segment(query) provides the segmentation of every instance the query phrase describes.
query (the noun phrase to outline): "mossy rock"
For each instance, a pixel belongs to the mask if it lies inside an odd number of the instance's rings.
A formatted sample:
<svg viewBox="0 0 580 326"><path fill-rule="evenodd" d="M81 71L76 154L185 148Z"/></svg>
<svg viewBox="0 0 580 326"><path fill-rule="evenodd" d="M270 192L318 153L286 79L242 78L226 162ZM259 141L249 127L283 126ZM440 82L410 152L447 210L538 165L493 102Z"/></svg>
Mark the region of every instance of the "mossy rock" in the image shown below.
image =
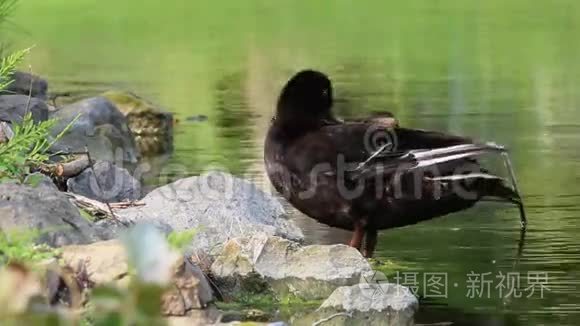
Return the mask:
<svg viewBox="0 0 580 326"><path fill-rule="evenodd" d="M114 104L127 118L129 127L134 135L141 153L145 155L151 155L165 153L171 151L173 139L173 115L163 110L144 99L130 92L112 90L101 94Z"/></svg>

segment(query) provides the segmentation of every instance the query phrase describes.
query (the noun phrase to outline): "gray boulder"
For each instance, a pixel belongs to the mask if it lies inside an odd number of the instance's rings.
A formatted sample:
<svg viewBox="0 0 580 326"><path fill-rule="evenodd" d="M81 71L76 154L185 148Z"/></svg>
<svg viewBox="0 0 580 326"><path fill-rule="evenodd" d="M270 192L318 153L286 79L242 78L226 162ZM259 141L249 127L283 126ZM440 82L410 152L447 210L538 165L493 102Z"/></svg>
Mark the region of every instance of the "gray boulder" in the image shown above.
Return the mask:
<svg viewBox="0 0 580 326"><path fill-rule="evenodd" d="M9 78L13 80L10 85L4 89L4 92L15 94L19 94L28 96L29 94L33 97L45 100L47 96L48 85L47 81L38 76L28 73L19 71L15 71Z"/></svg>
<svg viewBox="0 0 580 326"><path fill-rule="evenodd" d="M94 164L93 169L88 168L78 175L67 180L67 185L68 191L93 199L103 202L112 202L131 201L139 199L141 194L141 187L140 182L133 177L126 169L118 167L108 161L99 161Z"/></svg>
<svg viewBox="0 0 580 326"><path fill-rule="evenodd" d="M89 243L100 238L92 228L88 221L81 216L78 210L69 200L66 195L47 186L32 187L25 185L7 183L0 185L0 230L9 234L11 230L17 231L36 230L40 232L40 236L37 240L38 243L44 243L54 247L70 244Z"/></svg>
<svg viewBox="0 0 580 326"><path fill-rule="evenodd" d="M302 231L292 221L288 219L282 206L274 197L263 192L250 182L225 173L212 172L204 175L186 178L158 188L149 193L141 201L146 205L120 210L116 213L120 219L127 222L147 222L164 227L168 226L176 231L194 229L198 230L193 241L192 248L201 251L208 252L218 247L231 238L260 233L275 235L294 240L303 240Z"/></svg>
<svg viewBox="0 0 580 326"><path fill-rule="evenodd" d="M251 237L232 239L226 243L221 253L211 266L212 275L221 284L221 288L229 292L234 296L244 289L257 288L252 283L266 283L280 298L290 295L309 300L314 299L324 299L338 287L360 283L361 276L372 272L369 264L356 249L345 245L318 245L302 246L295 242L276 237L264 235L255 235Z"/></svg>
<svg viewBox="0 0 580 326"><path fill-rule="evenodd" d="M28 98L28 96L22 95L2 95L0 98L0 121L5 121L13 123L17 123L21 122L28 109L28 112L31 112L33 120L36 122L44 121L48 119L49 112L49 108L42 100L35 98Z"/></svg>
<svg viewBox="0 0 580 326"><path fill-rule="evenodd" d="M93 159L99 160L136 162L139 156L132 133L129 129L126 118L111 102L102 97L93 97L66 106L52 113L50 117L58 119L58 123L52 131L53 136L57 135L78 116L78 118L60 141L59 140L52 150L68 152L83 151L87 145Z"/></svg>
<svg viewBox="0 0 580 326"><path fill-rule="evenodd" d="M36 172L38 173L34 173L27 175L23 183L26 185L32 186L33 188L42 187L46 188L49 190L55 191L59 191L57 187L51 178L41 173Z"/></svg>
<svg viewBox="0 0 580 326"><path fill-rule="evenodd" d="M413 325L413 319L414 315L418 309L418 300L408 288L397 284L387 283L376 283L374 284L359 284L337 288L310 317L312 323L319 321L324 320L324 325L340 326L345 325L382 325L388 326L409 325ZM305 319L300 322L304 323Z"/></svg>

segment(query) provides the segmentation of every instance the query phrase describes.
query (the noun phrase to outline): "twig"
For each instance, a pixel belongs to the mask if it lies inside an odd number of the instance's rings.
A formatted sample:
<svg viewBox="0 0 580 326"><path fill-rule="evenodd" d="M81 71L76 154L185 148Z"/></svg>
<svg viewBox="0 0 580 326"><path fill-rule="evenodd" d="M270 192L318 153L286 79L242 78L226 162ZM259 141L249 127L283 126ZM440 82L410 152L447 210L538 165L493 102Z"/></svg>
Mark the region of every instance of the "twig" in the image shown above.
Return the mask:
<svg viewBox="0 0 580 326"><path fill-rule="evenodd" d="M32 72L32 67L30 64L29 67L30 77L29 92L26 106L25 115L29 113L29 109L31 100L33 83L34 78Z"/></svg>
<svg viewBox="0 0 580 326"><path fill-rule="evenodd" d="M329 321L334 318L336 317L345 316L351 318L352 318L352 313L340 312L342 313L336 313L327 317L312 323L312 326L317 326Z"/></svg>
<svg viewBox="0 0 580 326"><path fill-rule="evenodd" d="M142 206L146 205L142 202L129 202L109 203L109 207L108 205L102 202L95 200L89 198L81 195L69 192L66 192L65 195L72 199L73 203L78 207L87 211L93 215L97 215L106 217L111 218L115 218L111 214L108 208L111 207L111 209L125 209L131 207Z"/></svg>
<svg viewBox="0 0 580 326"><path fill-rule="evenodd" d="M61 177L67 179L76 176L82 172L93 163L89 161L88 156L85 155L81 157L69 162L64 163L46 164L39 166L42 172L51 176L56 176Z"/></svg>
<svg viewBox="0 0 580 326"><path fill-rule="evenodd" d="M7 122L3 121L0 121L0 144L8 142L13 136L13 132L10 126Z"/></svg>

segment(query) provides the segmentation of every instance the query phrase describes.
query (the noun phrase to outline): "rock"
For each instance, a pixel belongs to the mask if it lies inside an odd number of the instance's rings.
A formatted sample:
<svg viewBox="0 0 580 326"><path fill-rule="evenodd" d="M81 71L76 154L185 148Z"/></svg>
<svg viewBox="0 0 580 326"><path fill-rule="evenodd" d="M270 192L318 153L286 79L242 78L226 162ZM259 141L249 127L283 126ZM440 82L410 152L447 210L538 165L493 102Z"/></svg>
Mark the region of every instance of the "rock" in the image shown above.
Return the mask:
<svg viewBox="0 0 580 326"><path fill-rule="evenodd" d="M173 146L173 114L165 111L132 93L119 91L109 91L101 94L108 99L127 117L129 128L135 136L141 154L147 156L165 153L171 151Z"/></svg>
<svg viewBox="0 0 580 326"><path fill-rule="evenodd" d="M88 168L78 175L67 180L67 185L68 191L93 199L103 202L112 202L133 201L141 198L141 187L140 182L133 177L126 169L118 167L108 161L99 161L94 164L93 169Z"/></svg>
<svg viewBox="0 0 580 326"><path fill-rule="evenodd" d="M190 311L188 316L173 316L166 318L167 325L172 326L195 326L218 325L221 316L221 312L216 308L211 306L206 309L200 310L194 310Z"/></svg>
<svg viewBox="0 0 580 326"><path fill-rule="evenodd" d="M110 240L97 242L87 245L78 245L66 246L61 248L62 258L65 264L77 269L84 264L91 281L98 285L118 282L122 283L126 282L129 269L126 251L122 244L119 240Z"/></svg>
<svg viewBox="0 0 580 326"><path fill-rule="evenodd" d="M45 100L47 96L48 85L47 81L38 76L28 73L19 71L15 71L9 78L13 80L4 90L4 92L15 94L19 94L28 96L29 94L33 97Z"/></svg>
<svg viewBox="0 0 580 326"><path fill-rule="evenodd" d="M222 323L230 323L242 321L245 322L267 322L273 318L272 314L258 309L241 309L243 310L224 311L220 321Z"/></svg>
<svg viewBox="0 0 580 326"><path fill-rule="evenodd" d="M51 178L41 173L36 172L38 173L34 173L27 175L23 183L27 185L29 185L35 188L38 187L45 187L53 191L58 191L58 189Z"/></svg>
<svg viewBox="0 0 580 326"><path fill-rule="evenodd" d="M35 273L26 266L15 263L11 263L6 265L0 266L0 304L2 308L2 312L3 316L15 316L26 312L34 298L42 296L42 287L41 282Z"/></svg>
<svg viewBox="0 0 580 326"><path fill-rule="evenodd" d="M62 248L62 257L65 263L73 268L85 268L91 282L97 285L114 284L125 287L129 284L129 257L125 246L120 240L109 240L86 245L66 246ZM198 267L178 255L171 265L169 282L171 285L162 297L162 305L161 309L164 315L179 316L187 315L193 309L203 309L213 300L213 293L208 281Z"/></svg>
<svg viewBox="0 0 580 326"><path fill-rule="evenodd" d="M359 284L351 286L346 286L338 288L324 302L314 314L318 320L326 320L323 325L413 325L413 317L418 308L418 300L407 287L391 283L376 283L372 284Z"/></svg>
<svg viewBox="0 0 580 326"><path fill-rule="evenodd" d="M206 307L208 303L213 300L213 294L209 283L199 268L186 260L181 259L175 264L172 281L173 285L162 297L162 312L164 315L181 316L185 316L193 309L201 309Z"/></svg>
<svg viewBox="0 0 580 326"><path fill-rule="evenodd" d="M286 326L289 325L283 322L256 322L236 321L231 321L233 322L221 323L220 323L216 325L225 326Z"/></svg>
<svg viewBox="0 0 580 326"><path fill-rule="evenodd" d="M337 288L341 286L357 284L363 274L371 273L371 268L369 264L356 249L345 245L318 245L302 246L295 242L272 236L263 235L232 239L225 244L221 253L215 260L211 267L212 275L233 296L261 282L268 284L274 292L281 296L293 295L306 300L319 299L324 299Z"/></svg>
<svg viewBox="0 0 580 326"><path fill-rule="evenodd" d="M140 156L132 134L127 124L127 120L121 112L109 101L102 97L94 97L68 105L52 113L51 117L60 120L52 132L53 136L57 135L63 130L77 117L68 132L54 146L54 151L75 152L84 151L87 145L93 160L121 161L135 163Z"/></svg>
<svg viewBox="0 0 580 326"><path fill-rule="evenodd" d="M142 221L160 225L170 226L175 231L194 229L198 230L191 247L204 252L214 251L219 252L219 248L227 239L258 233L265 233L269 235L275 235L294 240L303 240L302 231L292 221L288 219L282 206L275 198L265 193L249 182L225 173L211 172L205 175L186 178L158 188L152 191L140 201L146 205L120 210L117 214L121 220L128 222Z"/></svg>
<svg viewBox="0 0 580 326"><path fill-rule="evenodd" d="M0 98L0 120L15 123L20 123L27 111L28 106L28 112L31 112L33 121L37 122L46 121L49 115L49 108L42 100L35 98L28 98L28 96L22 95L2 95Z"/></svg>
<svg viewBox="0 0 580 326"><path fill-rule="evenodd" d="M88 221L81 216L78 209L70 202L66 195L49 187L33 187L25 185L7 183L0 186L0 229L5 232L28 230L35 230L39 232L38 243L44 243L54 247L70 244L87 243L101 239L96 231L92 229Z"/></svg>

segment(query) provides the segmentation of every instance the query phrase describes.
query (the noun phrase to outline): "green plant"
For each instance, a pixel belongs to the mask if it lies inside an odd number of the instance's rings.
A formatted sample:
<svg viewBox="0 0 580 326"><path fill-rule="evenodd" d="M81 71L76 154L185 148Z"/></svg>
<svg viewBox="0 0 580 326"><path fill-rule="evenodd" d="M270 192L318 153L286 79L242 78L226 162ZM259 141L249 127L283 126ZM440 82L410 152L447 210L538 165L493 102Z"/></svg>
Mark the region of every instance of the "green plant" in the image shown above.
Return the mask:
<svg viewBox="0 0 580 326"><path fill-rule="evenodd" d="M183 251L188 245L190 245L197 231L196 229L188 229L190 230L178 231L173 231L167 235L167 241L171 248L179 251Z"/></svg>
<svg viewBox="0 0 580 326"><path fill-rule="evenodd" d="M35 262L54 257L58 254L55 249L48 246L35 244L35 240L40 236L40 231L36 230L26 230L18 231L14 230L9 232L0 231L0 265L10 262Z"/></svg>
<svg viewBox="0 0 580 326"><path fill-rule="evenodd" d="M4 57L0 60L0 90L4 89L14 81L10 77L13 73L17 65L21 62L24 57L30 50L30 48L20 50L10 54ZM1 15L1 9L0 7L0 17Z"/></svg>
<svg viewBox="0 0 580 326"><path fill-rule="evenodd" d="M50 158L49 150L53 145L57 141L69 130L78 117L74 119L55 137L51 140L50 132L57 121L53 119L36 123L33 121L31 113L27 113L24 117L21 123L13 125L13 136L8 142L0 143L0 183L4 181L12 181L23 182L25 177L31 172L31 168L38 168Z"/></svg>

